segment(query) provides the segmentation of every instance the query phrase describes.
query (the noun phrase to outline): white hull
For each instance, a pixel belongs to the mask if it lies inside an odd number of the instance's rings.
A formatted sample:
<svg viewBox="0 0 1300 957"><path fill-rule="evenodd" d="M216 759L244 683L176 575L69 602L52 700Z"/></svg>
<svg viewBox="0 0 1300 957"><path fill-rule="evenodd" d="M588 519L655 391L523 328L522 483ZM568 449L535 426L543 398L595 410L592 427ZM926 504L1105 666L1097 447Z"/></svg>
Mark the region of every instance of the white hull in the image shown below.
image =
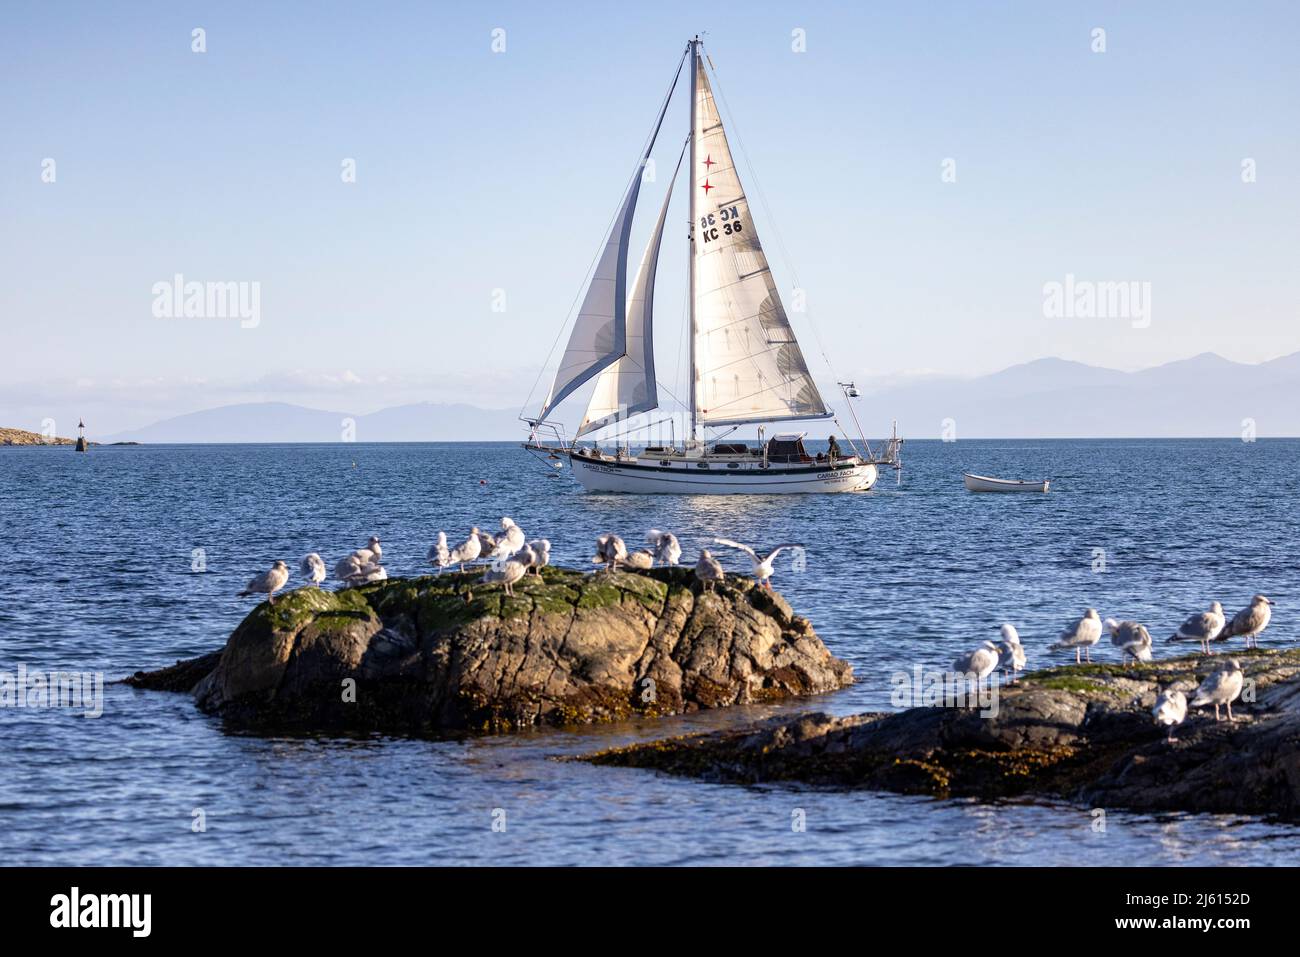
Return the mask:
<svg viewBox="0 0 1300 957"><path fill-rule="evenodd" d="M850 465L769 469L749 468L730 470L723 466L712 466L705 474L692 462L666 467L640 465L632 462L593 461L580 456L570 456L570 463L575 477L586 490L594 492L648 494L798 494L867 491L874 485L878 476L877 466L868 462Z"/></svg>
<svg viewBox="0 0 1300 957"><path fill-rule="evenodd" d="M1050 480L1036 480L1032 481L999 479L985 476L963 473L964 486L971 492L1028 492L1045 493L1049 491Z"/></svg>

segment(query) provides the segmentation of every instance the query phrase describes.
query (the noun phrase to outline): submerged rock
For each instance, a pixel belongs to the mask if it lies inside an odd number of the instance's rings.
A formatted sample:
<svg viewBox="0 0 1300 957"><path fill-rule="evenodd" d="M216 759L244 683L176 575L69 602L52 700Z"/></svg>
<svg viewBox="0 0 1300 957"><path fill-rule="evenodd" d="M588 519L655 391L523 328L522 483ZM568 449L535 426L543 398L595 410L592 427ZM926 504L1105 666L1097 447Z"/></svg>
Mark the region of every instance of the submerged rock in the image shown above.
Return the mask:
<svg viewBox="0 0 1300 957"><path fill-rule="evenodd" d="M1192 709L1170 744L1150 714L1158 690L1172 685L1189 692L1225 658L1194 656L1146 664L1065 666L1026 676L1019 684L999 688L996 713L983 717L979 708L928 707L839 718L817 713L776 720L749 728L645 743L584 756L593 763L650 768L717 781L742 783L792 781L835 787L860 787L939 796L970 796L988 799L1030 795L1070 799L1095 807L1263 814L1300 820L1300 650L1238 652L1253 699L1235 703L1236 722L1215 722L1212 709Z"/></svg>
<svg viewBox="0 0 1300 957"><path fill-rule="evenodd" d="M401 579L337 591L301 588L255 608L234 631L222 652L125 680L136 687L192 691L200 708L241 727L276 729L418 732L461 730L499 731L538 725L616 720L638 714L661 715L835 690L852 682L850 665L832 656L805 619L796 616L781 597L735 577L714 592L702 592L689 568L669 568L593 575L549 566L541 578L529 577L514 585L515 596L479 582L477 572Z"/></svg>

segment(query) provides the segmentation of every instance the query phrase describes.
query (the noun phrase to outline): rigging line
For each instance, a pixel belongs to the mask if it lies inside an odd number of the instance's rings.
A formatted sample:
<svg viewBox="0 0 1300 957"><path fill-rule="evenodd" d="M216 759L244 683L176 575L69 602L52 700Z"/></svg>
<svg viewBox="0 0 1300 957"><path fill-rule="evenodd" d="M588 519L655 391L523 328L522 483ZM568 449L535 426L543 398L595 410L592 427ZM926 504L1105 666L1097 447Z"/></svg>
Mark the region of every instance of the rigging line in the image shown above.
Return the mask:
<svg viewBox="0 0 1300 957"><path fill-rule="evenodd" d="M680 377L682 345L684 338L685 318L690 290L688 281L684 288L682 311L682 320L679 324L679 334L678 353L676 367L676 377ZM677 178L691 140L692 132L685 137L673 175L670 181L670 191ZM657 386L663 389L671 399L685 410L685 405L677 395L677 381L674 382L674 389L670 390L656 375L655 380ZM689 190L690 182L689 176L686 182Z"/></svg>
<svg viewBox="0 0 1300 957"><path fill-rule="evenodd" d="M671 203L671 190L680 172L680 168L685 156L686 149L690 141L690 135L688 134L683 143L669 186L669 195L666 199L666 202ZM673 390L668 389L665 383L656 375L655 380L656 386L664 391L672 400L676 402L684 408L684 405ZM632 357L631 352L625 352L623 357L629 360L630 364L634 366L643 373L645 372L645 367ZM619 363L616 363L603 374L611 374L617 377L626 373L619 371ZM679 326L679 338L678 363L680 363L681 351L683 321ZM686 308L686 299L684 294L682 310L684 317ZM614 420L615 422L626 421L632 416L628 416L623 418ZM616 424L611 421L610 425ZM657 280L657 269L656 271L656 282ZM637 415L644 413L633 413ZM645 411L653 411L653 409ZM680 375L680 368L678 372Z"/></svg>
<svg viewBox="0 0 1300 957"><path fill-rule="evenodd" d="M718 96L730 119L729 125L748 168L749 177L753 183L758 194L765 213L772 227L785 264L796 284L801 285L797 272L771 210L753 164L749 157L735 122L733 113L726 98L718 72L710 59L709 64L713 75ZM831 375L837 377L836 371L830 360L816 324L808 314L808 325L812 330L820 352Z"/></svg>
<svg viewBox="0 0 1300 957"><path fill-rule="evenodd" d="M565 321L560 327L520 410L519 418L524 418L524 413L531 403L534 394L548 367L560 339L568 327L579 299L586 289L596 266L606 246L614 223L622 209L621 203L614 211L603 233L604 240L597 249L582 280L566 315ZM669 102L675 89L690 48L689 44L682 54L669 89L663 100L658 114L660 119L645 138L639 156L644 156L648 145L656 137ZM636 177L643 175L644 165L640 164L628 181L622 194L625 198Z"/></svg>
<svg viewBox="0 0 1300 957"><path fill-rule="evenodd" d="M687 315L691 293L689 280L684 284L683 291L681 313L679 324L679 338L677 354L675 365L674 392L668 393L681 405L682 411L686 411L686 405L673 393L681 391L680 385L683 373L682 355L686 332L689 321ZM688 227L693 230L693 223L688 223Z"/></svg>
<svg viewBox="0 0 1300 957"><path fill-rule="evenodd" d="M643 365L636 360L629 351L617 362L602 373L602 378L608 374L616 378L629 373L619 370L623 359L628 360L629 365L634 367L643 374L646 370ZM672 190L679 175L680 171L690 139L689 133L684 141L672 176L670 180L668 193L665 197L665 205L670 207L672 199ZM614 419L598 429L591 430L588 434L601 431L619 423L626 423L636 416L650 412L663 407L656 400L656 405L648 409L626 415L618 414L618 409L613 413ZM663 381L656 375L654 379L655 385L679 405L683 405L673 390L669 389ZM679 350L678 357L680 361L681 339L681 326L679 326ZM684 299L683 304L683 315L687 304ZM643 425L633 432L648 427ZM653 350L653 338L650 346ZM619 393L616 385L615 394ZM603 418L609 418L608 414ZM659 239L662 241L662 234ZM650 289L653 290L653 284Z"/></svg>

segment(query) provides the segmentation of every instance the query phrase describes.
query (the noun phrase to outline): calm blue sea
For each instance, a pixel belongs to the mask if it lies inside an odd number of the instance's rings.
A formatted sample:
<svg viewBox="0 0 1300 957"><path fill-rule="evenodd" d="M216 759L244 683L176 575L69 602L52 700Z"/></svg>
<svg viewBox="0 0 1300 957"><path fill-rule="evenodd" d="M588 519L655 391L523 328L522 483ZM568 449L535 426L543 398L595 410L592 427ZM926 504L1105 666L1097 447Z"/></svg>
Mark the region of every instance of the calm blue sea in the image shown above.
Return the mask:
<svg viewBox="0 0 1300 957"><path fill-rule="evenodd" d="M1058 864L1300 864L1300 828L1245 817L1108 813L1102 834L1085 806L940 801L875 793L713 785L641 771L556 762L553 757L696 729L726 726L797 708L849 712L888 707L890 673L920 664L941 667L1012 620L1019 628L1034 667L1055 660L1043 649L1064 623L1087 607L1145 621L1159 639L1214 597L1234 611L1259 591L1278 601L1265 646L1297 639L1300 441L977 441L908 443L901 486L888 473L872 494L758 498L594 497L509 444L455 444L111 447L78 456L66 448L0 449L0 526L6 531L4 599L0 601L0 669L104 671L111 679L218 648L253 603L233 594L273 560L319 550L330 563L378 533L391 574L423 573L424 554L440 528L454 537L510 514L529 534L551 538L554 562L587 564L595 534L612 529L633 542L651 525L676 531L691 557L716 534L760 543L807 542L808 570L779 569L776 584L858 675L854 688L781 708L748 708L623 725L451 741L260 738L228 734L181 696L107 686L103 717L27 709L0 711L6 770L0 777L0 859L9 864ZM962 489L960 472L1053 479L1051 495L975 496ZM207 572L191 571L194 549L203 549ZM794 809L806 814L806 832L791 830ZM493 831L494 809L505 810L506 831ZM200 810L207 830L191 829Z"/></svg>

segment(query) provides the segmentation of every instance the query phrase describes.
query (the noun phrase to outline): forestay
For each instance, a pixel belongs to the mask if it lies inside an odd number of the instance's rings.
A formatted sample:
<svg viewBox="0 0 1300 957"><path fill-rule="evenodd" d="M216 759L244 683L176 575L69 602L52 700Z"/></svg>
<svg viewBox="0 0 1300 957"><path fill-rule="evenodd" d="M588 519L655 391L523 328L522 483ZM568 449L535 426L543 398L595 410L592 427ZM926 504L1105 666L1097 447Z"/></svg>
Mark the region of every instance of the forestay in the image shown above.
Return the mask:
<svg viewBox="0 0 1300 957"><path fill-rule="evenodd" d="M655 279L666 218L681 161L681 157L669 183L656 225L645 250L628 303L626 322L626 353L601 373L577 435L582 436L637 414L655 409L658 403L654 361L653 330L653 310Z"/></svg>
<svg viewBox="0 0 1300 957"><path fill-rule="evenodd" d="M539 415L539 421L575 390L616 361L627 351L626 318L627 312L626 279L629 238L644 169L658 135L671 98L671 88L606 240L559 366L549 395Z"/></svg>

